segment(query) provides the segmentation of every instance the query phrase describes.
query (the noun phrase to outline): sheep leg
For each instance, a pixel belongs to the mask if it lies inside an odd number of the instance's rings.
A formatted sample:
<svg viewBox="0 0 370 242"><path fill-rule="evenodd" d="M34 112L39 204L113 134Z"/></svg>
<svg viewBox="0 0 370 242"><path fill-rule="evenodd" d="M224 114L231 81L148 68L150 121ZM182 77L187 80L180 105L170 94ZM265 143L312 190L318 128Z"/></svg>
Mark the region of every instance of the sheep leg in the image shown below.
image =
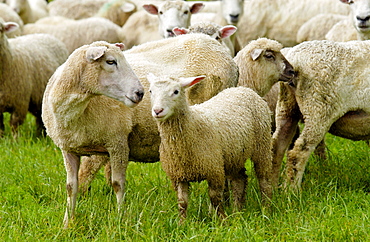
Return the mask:
<svg viewBox="0 0 370 242"><path fill-rule="evenodd" d="M100 169L105 163L109 163L109 158L104 156L94 156L88 157L84 156L81 160L81 164L78 177L79 177L79 192L83 194L87 191L92 181L95 177L97 173ZM108 178L111 179L111 177Z"/></svg>
<svg viewBox="0 0 370 242"><path fill-rule="evenodd" d="M112 178L111 176L112 186L115 192L117 201L118 211L120 211L123 201L123 197L125 189L126 170L128 165L128 150L125 155L114 155L110 152L111 156L110 158L111 160ZM121 160L121 157L124 157L124 160Z"/></svg>
<svg viewBox="0 0 370 242"><path fill-rule="evenodd" d="M64 228L68 228L69 220L73 220L74 218L76 204L78 189L78 173L80 162L80 157L74 154L66 152L67 151L62 150L66 172L67 172L67 180L66 184L67 194L67 206L64 218Z"/></svg>
<svg viewBox="0 0 370 242"><path fill-rule="evenodd" d="M237 173L231 181L232 190L233 194L234 206L234 210L240 211L245 204L246 196L246 189L248 181L248 177L246 173L246 169L244 168Z"/></svg>
<svg viewBox="0 0 370 242"><path fill-rule="evenodd" d="M187 211L189 196L189 182L179 182L179 183L174 185L175 189L177 193L178 205L179 210L180 224L182 224L185 220L187 215Z"/></svg>
<svg viewBox="0 0 370 242"><path fill-rule="evenodd" d="M276 109L276 129L273 135L273 150L272 173L272 184L275 189L278 185L280 172L283 158L288 147L292 142L294 136L295 136L301 114L293 92L287 83L280 82L280 91L279 98Z"/></svg>
<svg viewBox="0 0 370 242"><path fill-rule="evenodd" d="M23 124L24 121L26 117L27 112L23 113L14 112L14 113L11 114L10 123L12 133L14 138L17 138L18 134L18 127Z"/></svg>
<svg viewBox="0 0 370 242"><path fill-rule="evenodd" d="M208 189L209 195L211 202L212 205L217 212L218 216L223 219L226 218L226 215L223 208L222 202L223 198L223 194L225 182L225 178L222 179L220 176L217 180L217 178L213 180L208 180ZM215 175L217 174L212 174Z"/></svg>

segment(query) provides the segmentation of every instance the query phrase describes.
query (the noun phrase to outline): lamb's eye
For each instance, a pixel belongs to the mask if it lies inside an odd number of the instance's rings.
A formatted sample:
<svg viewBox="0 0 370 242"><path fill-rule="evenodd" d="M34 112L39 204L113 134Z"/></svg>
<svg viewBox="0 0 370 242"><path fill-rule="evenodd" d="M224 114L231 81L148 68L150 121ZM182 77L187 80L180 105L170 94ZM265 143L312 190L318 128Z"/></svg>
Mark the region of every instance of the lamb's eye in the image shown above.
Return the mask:
<svg viewBox="0 0 370 242"><path fill-rule="evenodd" d="M272 60L276 59L275 58L275 57L272 53L268 53L268 51L265 55L266 58Z"/></svg>
<svg viewBox="0 0 370 242"><path fill-rule="evenodd" d="M187 14L186 15L190 12L187 10L183 12L185 13L183 14Z"/></svg>
<svg viewBox="0 0 370 242"><path fill-rule="evenodd" d="M108 60L105 62L109 65L115 65L118 63L114 60Z"/></svg>
<svg viewBox="0 0 370 242"><path fill-rule="evenodd" d="M215 40L216 39L218 41L222 38L220 36L216 36Z"/></svg>
<svg viewBox="0 0 370 242"><path fill-rule="evenodd" d="M177 90L175 90L174 93L176 95L180 92Z"/></svg>
<svg viewBox="0 0 370 242"><path fill-rule="evenodd" d="M161 11L159 11L159 14L162 15L164 13Z"/></svg>

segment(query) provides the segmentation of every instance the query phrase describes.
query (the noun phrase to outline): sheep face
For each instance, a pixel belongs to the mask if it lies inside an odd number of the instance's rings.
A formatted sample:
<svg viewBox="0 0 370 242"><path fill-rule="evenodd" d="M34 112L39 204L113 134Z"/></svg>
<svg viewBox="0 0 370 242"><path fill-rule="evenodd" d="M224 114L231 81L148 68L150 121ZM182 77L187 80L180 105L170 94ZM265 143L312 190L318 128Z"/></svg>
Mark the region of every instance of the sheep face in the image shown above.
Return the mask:
<svg viewBox="0 0 370 242"><path fill-rule="evenodd" d="M175 27L183 27L187 28L190 24L191 15L199 12L204 6L202 3L195 3L190 7L186 2L182 1L166 1L158 7L152 4L143 5L143 8L151 14L158 15L159 24L158 29L160 35L165 38L171 37L175 36L172 30Z"/></svg>
<svg viewBox="0 0 370 242"><path fill-rule="evenodd" d="M27 5L25 4L28 4L27 0L6 0L6 4L10 6L17 14L21 14L24 10L25 7L23 7Z"/></svg>
<svg viewBox="0 0 370 242"><path fill-rule="evenodd" d="M228 25L229 24L236 25L239 21L239 20L242 15L244 11L244 0L222 0L221 5L221 6L223 17L226 21Z"/></svg>
<svg viewBox="0 0 370 242"><path fill-rule="evenodd" d="M370 31L370 0L339 0L342 2L350 5L353 23L358 32L363 33L369 33Z"/></svg>
<svg viewBox="0 0 370 242"><path fill-rule="evenodd" d="M89 68L94 68L96 71L92 73L97 73L97 78L90 78L97 80L97 83L90 83L89 78L86 78L84 85L86 86L96 94L104 95L122 102L129 107L135 106L143 99L144 90L138 78L131 68L123 55L122 51L117 48L108 48L105 46L92 46L87 49L86 54L86 58L91 67ZM119 46L123 46L122 44L118 44Z"/></svg>

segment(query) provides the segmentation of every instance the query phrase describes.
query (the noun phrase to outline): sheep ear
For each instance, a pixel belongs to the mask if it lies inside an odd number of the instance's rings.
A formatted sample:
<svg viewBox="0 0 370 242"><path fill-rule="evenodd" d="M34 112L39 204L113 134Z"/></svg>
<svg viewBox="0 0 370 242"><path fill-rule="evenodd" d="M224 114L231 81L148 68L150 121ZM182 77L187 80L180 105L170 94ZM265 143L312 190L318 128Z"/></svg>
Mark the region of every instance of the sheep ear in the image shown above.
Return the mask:
<svg viewBox="0 0 370 242"><path fill-rule="evenodd" d="M201 76L194 77L180 78L180 82L183 87L189 87L197 83L198 83L206 77L205 75L201 75Z"/></svg>
<svg viewBox="0 0 370 242"><path fill-rule="evenodd" d="M136 5L132 3L125 2L121 7L121 8L123 11L123 12L127 13L132 12L136 9Z"/></svg>
<svg viewBox="0 0 370 242"><path fill-rule="evenodd" d="M254 61L259 58L259 57L262 53L264 49L253 49L250 54L253 61Z"/></svg>
<svg viewBox="0 0 370 242"><path fill-rule="evenodd" d="M158 15L158 9L155 5L151 4L144 4L143 7L147 12L154 15Z"/></svg>
<svg viewBox="0 0 370 242"><path fill-rule="evenodd" d="M238 28L232 25L227 25L223 27L220 30L221 34L221 38L225 38L230 36L234 34L236 31L237 29Z"/></svg>
<svg viewBox="0 0 370 242"><path fill-rule="evenodd" d="M192 5L190 11L192 14L196 14L197 13L204 8L205 5L202 3L196 3Z"/></svg>
<svg viewBox="0 0 370 242"><path fill-rule="evenodd" d="M121 50L122 52L124 50L125 46L123 43L115 43L115 46L119 47Z"/></svg>
<svg viewBox="0 0 370 242"><path fill-rule="evenodd" d="M98 46L100 47L90 47L86 52L86 59L90 62L96 61L96 60L100 58L104 55L106 50L107 50L107 47L103 46Z"/></svg>
<svg viewBox="0 0 370 242"><path fill-rule="evenodd" d="M18 29L19 27L19 25L17 23L13 22L7 22L2 25L4 25L5 33L9 33L14 31Z"/></svg>
<svg viewBox="0 0 370 242"><path fill-rule="evenodd" d="M349 0L340 0L342 3L349 4Z"/></svg>
<svg viewBox="0 0 370 242"><path fill-rule="evenodd" d="M174 29L173 27L173 32L177 35L175 36L186 34L190 31L188 29L184 28L175 27Z"/></svg>

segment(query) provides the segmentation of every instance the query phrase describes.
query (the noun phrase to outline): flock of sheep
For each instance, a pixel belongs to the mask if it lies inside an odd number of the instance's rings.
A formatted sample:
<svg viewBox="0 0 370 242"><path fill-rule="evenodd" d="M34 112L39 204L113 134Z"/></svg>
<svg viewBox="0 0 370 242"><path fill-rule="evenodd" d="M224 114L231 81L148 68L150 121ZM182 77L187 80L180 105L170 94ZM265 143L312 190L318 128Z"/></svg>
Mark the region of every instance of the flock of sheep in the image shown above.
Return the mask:
<svg viewBox="0 0 370 242"><path fill-rule="evenodd" d="M244 0L199 1L113 0L55 0L49 3L43 0L7 0L0 4L0 135L4 133L3 112L11 113L10 124L14 137L29 111L35 116L38 134L46 133L61 150L67 173L67 206L63 226L68 226L75 213L78 192L85 192L99 169L105 166L106 178L115 191L119 210L122 204L125 187L126 170L130 161L149 163L160 161L177 194L181 223L186 217L190 182L207 181L211 203L221 218L226 218L223 204L232 193L234 209L241 209L245 201L247 182L245 161L251 158L259 185L263 204L267 206L279 181L283 156L287 156L284 184L287 188L300 189L307 160L313 151L325 158L324 136L327 132L352 140L370 140L370 70L367 63L370 57L370 0ZM299 122L304 122L303 130L299 131Z"/></svg>

